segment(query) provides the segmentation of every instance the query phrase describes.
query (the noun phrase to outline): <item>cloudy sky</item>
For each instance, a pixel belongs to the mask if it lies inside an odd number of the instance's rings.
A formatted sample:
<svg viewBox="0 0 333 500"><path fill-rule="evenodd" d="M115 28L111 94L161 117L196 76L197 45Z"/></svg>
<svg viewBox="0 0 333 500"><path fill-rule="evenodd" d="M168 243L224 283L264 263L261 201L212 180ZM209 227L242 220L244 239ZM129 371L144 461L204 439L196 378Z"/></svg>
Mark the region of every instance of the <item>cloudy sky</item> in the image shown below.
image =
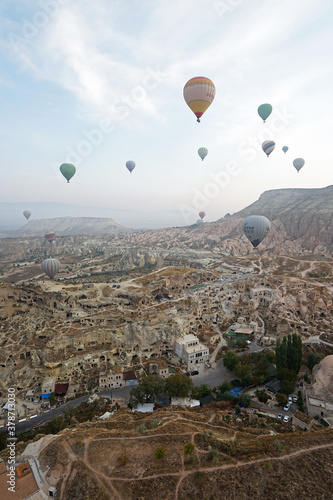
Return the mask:
<svg viewBox="0 0 333 500"><path fill-rule="evenodd" d="M333 45L333 4L328 0L177 0L94 0L3 0L0 7L1 109L0 203L23 203L35 207L34 218L40 218L44 215L36 203L57 203L67 207L68 215L109 216L131 227L148 226L183 225L195 222L201 209L205 211L208 222L241 209L256 200L262 192L268 189L322 187L332 184L333 77L331 52ZM183 99L183 88L188 79L200 75L211 78L216 87L216 98L199 123ZM78 170L68 185L58 170L62 162L74 163ZM257 113L258 105L267 102L273 105L273 113L264 125ZM275 150L268 159L260 148L266 138L276 141ZM299 175L291 164L296 157L303 157L306 163ZM203 145L210 152L202 163L196 151ZM135 160L136 168L131 175L125 168L126 160ZM56 217L58 204L48 215ZM290 146L286 155L281 151L284 145Z"/></svg>

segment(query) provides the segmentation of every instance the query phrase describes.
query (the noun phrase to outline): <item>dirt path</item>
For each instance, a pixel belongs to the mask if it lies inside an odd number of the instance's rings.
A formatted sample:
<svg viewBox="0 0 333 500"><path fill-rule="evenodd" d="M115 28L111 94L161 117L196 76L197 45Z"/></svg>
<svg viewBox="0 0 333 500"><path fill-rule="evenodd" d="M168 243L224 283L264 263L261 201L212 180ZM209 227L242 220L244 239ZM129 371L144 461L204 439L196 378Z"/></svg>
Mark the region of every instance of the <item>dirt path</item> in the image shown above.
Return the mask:
<svg viewBox="0 0 333 500"><path fill-rule="evenodd" d="M144 441L153 437L182 436L190 437L190 441L194 444L195 436L203 432L197 427L195 431L194 429L177 433L160 433L126 437L116 436L105 437L90 436L85 439L85 448L82 458L76 456L69 444L64 442L62 443L70 459L81 461L85 466L91 472L102 488L112 499L125 500L114 484L119 483L132 483L136 484L136 481L150 481L161 478L169 478L173 477L175 480L175 492L172 493L174 500L179 498L182 482L188 477L198 471L208 474L220 471L230 471L231 474L241 468L257 464L262 464L266 462L277 462L286 460L290 460L298 456L311 453L317 450L329 449L333 448L333 443L322 444L284 454L277 456L268 456L250 460L238 461L234 458L232 462L227 464L212 466L202 466L186 470L186 459L182 453L179 467L176 471L169 472L153 473L149 475L144 475L148 469L142 469L139 476L125 477L113 476L112 473L104 474L89 461L89 447L94 443L102 441L115 440L121 441L138 440ZM221 426L210 423L210 417L201 422L185 418L177 412L171 422L174 423L181 420L196 426L208 426L213 430L222 430ZM61 486L60 497L61 498L72 475L76 473L76 469L71 467L71 462L69 462L64 471L64 478ZM196 445L195 454L197 458L197 465L202 465L200 455L209 453L209 450L199 449ZM236 439L238 431L232 428L233 434L228 436L224 439L219 439L219 441L227 441ZM170 424L170 421L166 421L160 427ZM225 426L229 430L228 434L232 430Z"/></svg>

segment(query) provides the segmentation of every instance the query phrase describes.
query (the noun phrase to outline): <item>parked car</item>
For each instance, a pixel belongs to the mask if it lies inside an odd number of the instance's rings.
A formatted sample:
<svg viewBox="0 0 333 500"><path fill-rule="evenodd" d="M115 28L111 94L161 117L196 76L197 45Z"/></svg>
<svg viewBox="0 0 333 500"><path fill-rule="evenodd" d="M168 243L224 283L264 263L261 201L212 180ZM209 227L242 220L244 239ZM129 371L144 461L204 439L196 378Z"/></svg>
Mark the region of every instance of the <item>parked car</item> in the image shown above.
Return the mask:
<svg viewBox="0 0 333 500"><path fill-rule="evenodd" d="M288 404L284 407L284 411L288 411L290 408L290 404Z"/></svg>
<svg viewBox="0 0 333 500"><path fill-rule="evenodd" d="M278 414L277 418L281 420L283 419L283 414Z"/></svg>
<svg viewBox="0 0 333 500"><path fill-rule="evenodd" d="M185 374L186 376L190 376L190 372L186 372Z"/></svg>
<svg viewBox="0 0 333 500"><path fill-rule="evenodd" d="M199 373L199 371L193 371L192 373L191 371L191 376L198 375Z"/></svg>
<svg viewBox="0 0 333 500"><path fill-rule="evenodd" d="M289 422L289 416L285 415L283 419L283 422Z"/></svg>
<svg viewBox="0 0 333 500"><path fill-rule="evenodd" d="M289 396L288 399L289 404L292 404L293 398L292 400L292 396Z"/></svg>
<svg viewBox="0 0 333 500"><path fill-rule="evenodd" d="M293 402L296 403L297 403L298 399L298 397L297 396L293 396Z"/></svg>

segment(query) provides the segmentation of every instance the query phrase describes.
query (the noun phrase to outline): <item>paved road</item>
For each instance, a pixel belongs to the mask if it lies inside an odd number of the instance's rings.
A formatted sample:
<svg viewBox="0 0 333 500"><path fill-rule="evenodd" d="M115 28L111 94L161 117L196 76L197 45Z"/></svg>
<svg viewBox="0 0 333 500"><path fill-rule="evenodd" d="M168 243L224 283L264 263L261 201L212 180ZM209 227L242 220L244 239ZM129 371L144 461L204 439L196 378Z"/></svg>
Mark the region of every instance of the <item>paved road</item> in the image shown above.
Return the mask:
<svg viewBox="0 0 333 500"><path fill-rule="evenodd" d="M55 417L62 415L66 409L72 407L74 408L78 406L83 402L87 401L91 396L87 395L68 402L41 415L31 420L17 424L16 425L16 435L30 430L38 424L43 423ZM112 389L112 396L116 398L123 398L127 404L129 400L129 394L132 387L122 387L124 388ZM111 390L98 392L98 394L102 396L111 396ZM5 432L7 429L1 429L0 432Z"/></svg>
<svg viewBox="0 0 333 500"><path fill-rule="evenodd" d="M228 381L235 379L235 375L224 367L223 360L224 359L220 359L220 360L216 362L215 368L208 368L205 366L201 369L199 375L194 375L196 376L191 377L193 381L195 387L197 387L204 384L208 385L212 387L216 387L220 386L223 382Z"/></svg>

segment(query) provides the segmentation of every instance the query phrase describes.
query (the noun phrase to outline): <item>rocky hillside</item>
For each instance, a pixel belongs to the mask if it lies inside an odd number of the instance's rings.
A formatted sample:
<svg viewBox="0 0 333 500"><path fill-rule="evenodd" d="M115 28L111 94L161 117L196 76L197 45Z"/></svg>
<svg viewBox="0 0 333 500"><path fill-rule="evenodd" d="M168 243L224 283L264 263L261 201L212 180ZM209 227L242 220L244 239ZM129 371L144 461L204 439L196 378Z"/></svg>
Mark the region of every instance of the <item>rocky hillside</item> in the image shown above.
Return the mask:
<svg viewBox="0 0 333 500"><path fill-rule="evenodd" d="M226 255L245 255L259 252L254 250L242 231L242 222L248 215L264 215L270 219L272 226L270 234L258 247L260 251L277 255L330 254L333 248L333 227L331 223L333 215L333 186L318 189L279 189L264 192L257 201L240 211L211 223L196 224L186 227L178 227L141 231L132 230L121 226L109 218L66 218L31 221L9 236L16 238L20 237L43 236L47 230L53 230L59 235L87 235L95 237L89 239L89 245L93 244L96 250L104 249L112 244L122 249L128 246L152 249L158 254L159 249L177 249L213 252ZM64 241L64 252L69 242Z"/></svg>
<svg viewBox="0 0 333 500"><path fill-rule="evenodd" d="M264 215L269 218L272 223L272 228L270 234L260 245L259 250L275 254L295 255L311 253L331 253L333 246L333 229L331 222L333 215L333 186L319 189L285 189L271 190L263 193L258 200L241 211L212 223L207 223L188 227L172 228L150 231L139 234L126 235L125 240L138 244L155 244L169 248L176 247L211 250L232 255L241 255L256 252L242 232L242 222L248 215Z"/></svg>
<svg viewBox="0 0 333 500"><path fill-rule="evenodd" d="M57 235L80 235L84 234L93 235L103 234L124 233L132 232L133 230L120 225L111 218L93 217L63 217L62 218L35 220L28 221L25 225L15 231L11 232L7 237L19 238L23 237L42 236L48 231L55 231Z"/></svg>
<svg viewBox="0 0 333 500"><path fill-rule="evenodd" d="M38 458L47 486L56 486L59 499L67 500L87 498L105 500L109 499L134 500L157 498L161 500L186 500L190 498L206 500L225 498L244 500L251 498L265 500L285 500L291 498L331 499L332 484L333 435L331 430L321 430L314 427L311 431L301 432L290 424L245 410L237 418L223 402L193 411L176 408L161 410L147 414L132 413L129 409L122 408L106 422L75 424L55 436L47 436L34 443L29 444L22 456ZM19 442L18 451L22 448Z"/></svg>

